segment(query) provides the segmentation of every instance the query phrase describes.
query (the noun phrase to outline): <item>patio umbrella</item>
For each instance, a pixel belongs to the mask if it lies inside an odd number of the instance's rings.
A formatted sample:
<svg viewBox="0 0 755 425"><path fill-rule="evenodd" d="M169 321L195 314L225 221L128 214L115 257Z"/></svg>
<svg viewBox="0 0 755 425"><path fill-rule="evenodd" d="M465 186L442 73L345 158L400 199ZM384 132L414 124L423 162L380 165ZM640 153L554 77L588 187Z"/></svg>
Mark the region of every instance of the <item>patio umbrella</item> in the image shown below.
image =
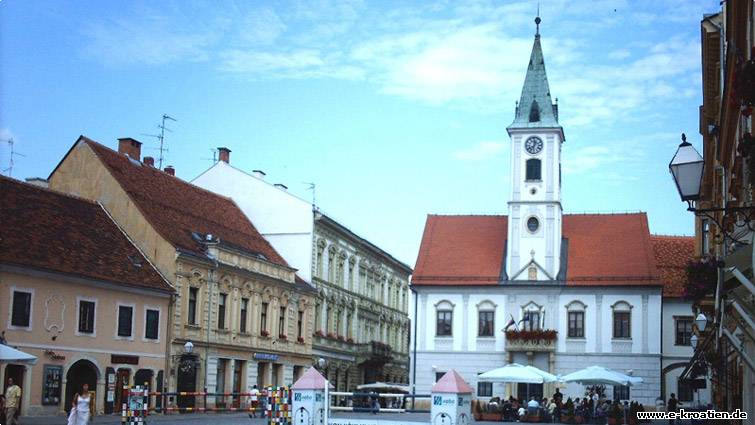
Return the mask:
<svg viewBox="0 0 755 425"><path fill-rule="evenodd" d="M565 382L574 382L586 385L594 385L598 384L605 385L623 385L632 386L643 382L643 378L634 377L615 371L599 366L591 366L563 376L562 379Z"/></svg>
<svg viewBox="0 0 755 425"><path fill-rule="evenodd" d="M35 364L37 360L37 357L21 351L4 344L0 344L0 363L18 363Z"/></svg>
<svg viewBox="0 0 755 425"><path fill-rule="evenodd" d="M478 381L485 382L520 383L528 383L541 384L545 382L553 382L559 380L556 376L532 366L526 366L515 363L511 363L503 367L492 370L478 375Z"/></svg>
<svg viewBox="0 0 755 425"><path fill-rule="evenodd" d="M389 390L398 391L406 393L410 392L410 388L407 386L395 384L380 382L376 382L374 383L358 385L357 388L359 390L377 390L375 391L384 390Z"/></svg>

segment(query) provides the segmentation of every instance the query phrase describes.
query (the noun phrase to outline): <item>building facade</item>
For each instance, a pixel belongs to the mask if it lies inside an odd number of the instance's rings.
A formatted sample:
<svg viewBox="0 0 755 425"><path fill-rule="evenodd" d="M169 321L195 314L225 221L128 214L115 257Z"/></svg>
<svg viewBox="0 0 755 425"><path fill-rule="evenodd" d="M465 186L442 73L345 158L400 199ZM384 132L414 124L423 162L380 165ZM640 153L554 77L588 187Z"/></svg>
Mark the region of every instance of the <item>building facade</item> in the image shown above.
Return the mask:
<svg viewBox="0 0 755 425"><path fill-rule="evenodd" d="M248 173L230 165L230 150L219 147L219 161L192 182L198 186L232 198L254 223L258 230L317 291L313 337L312 361L339 390L353 390L356 385L377 381L408 382L408 284L411 268L330 217L313 208L312 204L289 193L284 185L267 183L265 173L258 170ZM321 358L325 360L323 368L318 364Z"/></svg>
<svg viewBox="0 0 755 425"><path fill-rule="evenodd" d="M712 402L717 409L730 411L741 409L751 415L755 408L755 287L752 280L753 265L753 186L755 171L752 112L755 103L755 7L751 1L722 2L720 11L703 17L701 24L701 38L703 103L700 108L699 130L703 140L704 171L699 199L694 202L697 209L720 209L696 218L696 251L709 266L706 274L699 275L689 288L696 315L702 314L708 319L705 329L695 328L699 340L694 356L682 373L684 378L694 381L708 377L712 382ZM733 208L740 208L741 215L734 214ZM724 215L723 208L730 209Z"/></svg>
<svg viewBox="0 0 755 425"><path fill-rule="evenodd" d="M4 334L8 344L36 356L38 360L33 366L14 364L0 364L0 379L5 383L11 376L22 389L21 415L53 415L69 409L73 395L86 383L93 392L93 410L98 413L120 412L122 384L137 383L161 387L166 375L169 313L173 287L112 220L103 207L97 203L0 177L0 267L0 316L4 321Z"/></svg>
<svg viewBox="0 0 755 425"><path fill-rule="evenodd" d="M508 216L428 216L411 286L417 300L415 311L417 331L413 336L412 378L418 393L426 393L440 376L452 368L477 387L477 398L514 395L524 399L553 394L554 385L494 384L478 382L477 375L512 362L532 365L555 374L565 374L596 364L644 379L642 383L631 387L618 386L606 389L609 397L635 400L652 407L661 393L662 332L670 331L663 320L665 278L654 254L656 241L650 233L645 213L564 215L562 209L561 186L561 151L565 138L558 120L558 105L552 101L541 45L538 25L521 96L508 131L511 139L511 192ZM562 392L573 397L584 397L584 386L570 383Z"/></svg>
<svg viewBox="0 0 755 425"><path fill-rule="evenodd" d="M140 143L133 139L120 139L118 152L81 136L49 177L50 188L99 201L113 218L176 289L176 297L169 313L169 374L164 385L169 391L245 392L255 386L291 384L310 365L314 311L314 292L259 233L232 200L202 189L176 178L172 166L162 170L154 168L154 161L148 157L141 160ZM239 398L211 397L208 402L218 405L240 404ZM179 397L179 405L192 406L195 400L191 397ZM186 342L193 344L193 350L186 350Z"/></svg>

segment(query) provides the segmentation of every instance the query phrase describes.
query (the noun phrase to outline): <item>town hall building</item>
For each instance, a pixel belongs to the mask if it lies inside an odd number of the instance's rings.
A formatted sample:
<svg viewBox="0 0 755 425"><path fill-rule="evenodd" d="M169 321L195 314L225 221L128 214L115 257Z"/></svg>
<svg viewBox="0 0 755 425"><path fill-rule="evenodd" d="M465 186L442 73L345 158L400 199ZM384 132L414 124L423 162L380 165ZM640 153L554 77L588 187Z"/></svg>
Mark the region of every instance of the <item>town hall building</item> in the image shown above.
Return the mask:
<svg viewBox="0 0 755 425"><path fill-rule="evenodd" d="M605 389L608 397L654 405L657 397L663 397L661 361L664 352L662 332L675 332L676 325L661 320L668 277L680 274L663 272L666 265L656 260L656 253L688 246L688 241L650 235L646 213L616 214L563 214L561 160L565 137L559 121L558 104L552 101L544 62L538 25L523 87L512 124L507 129L512 142L510 162L511 191L507 215L428 215L412 281L415 299L413 318L417 325L412 338L412 375L417 393L428 393L435 380L453 368L477 389L476 398L516 396L523 399L552 395L556 384L535 385L479 383L476 375L510 363L529 364L549 372L563 375L591 365L599 365L643 379L643 383L630 387L618 386ZM584 387L570 383L561 391L571 397L584 397ZM691 326L691 310L682 308L680 318Z"/></svg>

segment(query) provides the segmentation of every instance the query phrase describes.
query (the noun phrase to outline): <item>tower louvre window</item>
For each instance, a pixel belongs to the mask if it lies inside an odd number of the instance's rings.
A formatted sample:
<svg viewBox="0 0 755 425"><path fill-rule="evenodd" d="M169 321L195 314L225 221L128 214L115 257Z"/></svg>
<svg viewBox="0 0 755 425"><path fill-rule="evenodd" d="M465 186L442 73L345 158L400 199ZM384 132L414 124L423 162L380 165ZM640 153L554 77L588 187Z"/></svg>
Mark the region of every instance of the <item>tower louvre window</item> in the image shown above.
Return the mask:
<svg viewBox="0 0 755 425"><path fill-rule="evenodd" d="M541 160L532 158L526 161L526 180L530 181L530 180L534 181L541 180Z"/></svg>

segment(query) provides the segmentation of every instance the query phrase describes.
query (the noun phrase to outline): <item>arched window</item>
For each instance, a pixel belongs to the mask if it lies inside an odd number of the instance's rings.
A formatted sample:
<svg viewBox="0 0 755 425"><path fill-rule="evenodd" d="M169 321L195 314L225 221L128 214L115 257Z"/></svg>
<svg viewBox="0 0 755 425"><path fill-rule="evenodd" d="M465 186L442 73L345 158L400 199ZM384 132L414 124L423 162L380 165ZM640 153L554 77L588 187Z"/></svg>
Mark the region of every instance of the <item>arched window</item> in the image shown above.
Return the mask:
<svg viewBox="0 0 755 425"><path fill-rule="evenodd" d="M541 180L541 160L535 158L531 158L526 161L526 180L531 181L537 181Z"/></svg>
<svg viewBox="0 0 755 425"><path fill-rule="evenodd" d="M487 300L477 304L478 312L478 336L483 337L494 337L495 319L495 313L496 305L492 302Z"/></svg>
<svg viewBox="0 0 755 425"><path fill-rule="evenodd" d="M619 301L612 305L611 307L613 311L613 338L620 339L631 339L631 312L632 306L628 303L624 301Z"/></svg>
<svg viewBox="0 0 755 425"><path fill-rule="evenodd" d="M537 330L541 330L542 307L532 301L523 307L523 329L528 331Z"/></svg>
<svg viewBox="0 0 755 425"><path fill-rule="evenodd" d="M454 305L450 302L445 300L436 304L436 336L452 336L453 314Z"/></svg>
<svg viewBox="0 0 755 425"><path fill-rule="evenodd" d="M584 327L585 319L585 313L586 305L577 300L575 300L566 305L567 313L567 324L568 328L567 333L567 338L585 338L585 333Z"/></svg>

